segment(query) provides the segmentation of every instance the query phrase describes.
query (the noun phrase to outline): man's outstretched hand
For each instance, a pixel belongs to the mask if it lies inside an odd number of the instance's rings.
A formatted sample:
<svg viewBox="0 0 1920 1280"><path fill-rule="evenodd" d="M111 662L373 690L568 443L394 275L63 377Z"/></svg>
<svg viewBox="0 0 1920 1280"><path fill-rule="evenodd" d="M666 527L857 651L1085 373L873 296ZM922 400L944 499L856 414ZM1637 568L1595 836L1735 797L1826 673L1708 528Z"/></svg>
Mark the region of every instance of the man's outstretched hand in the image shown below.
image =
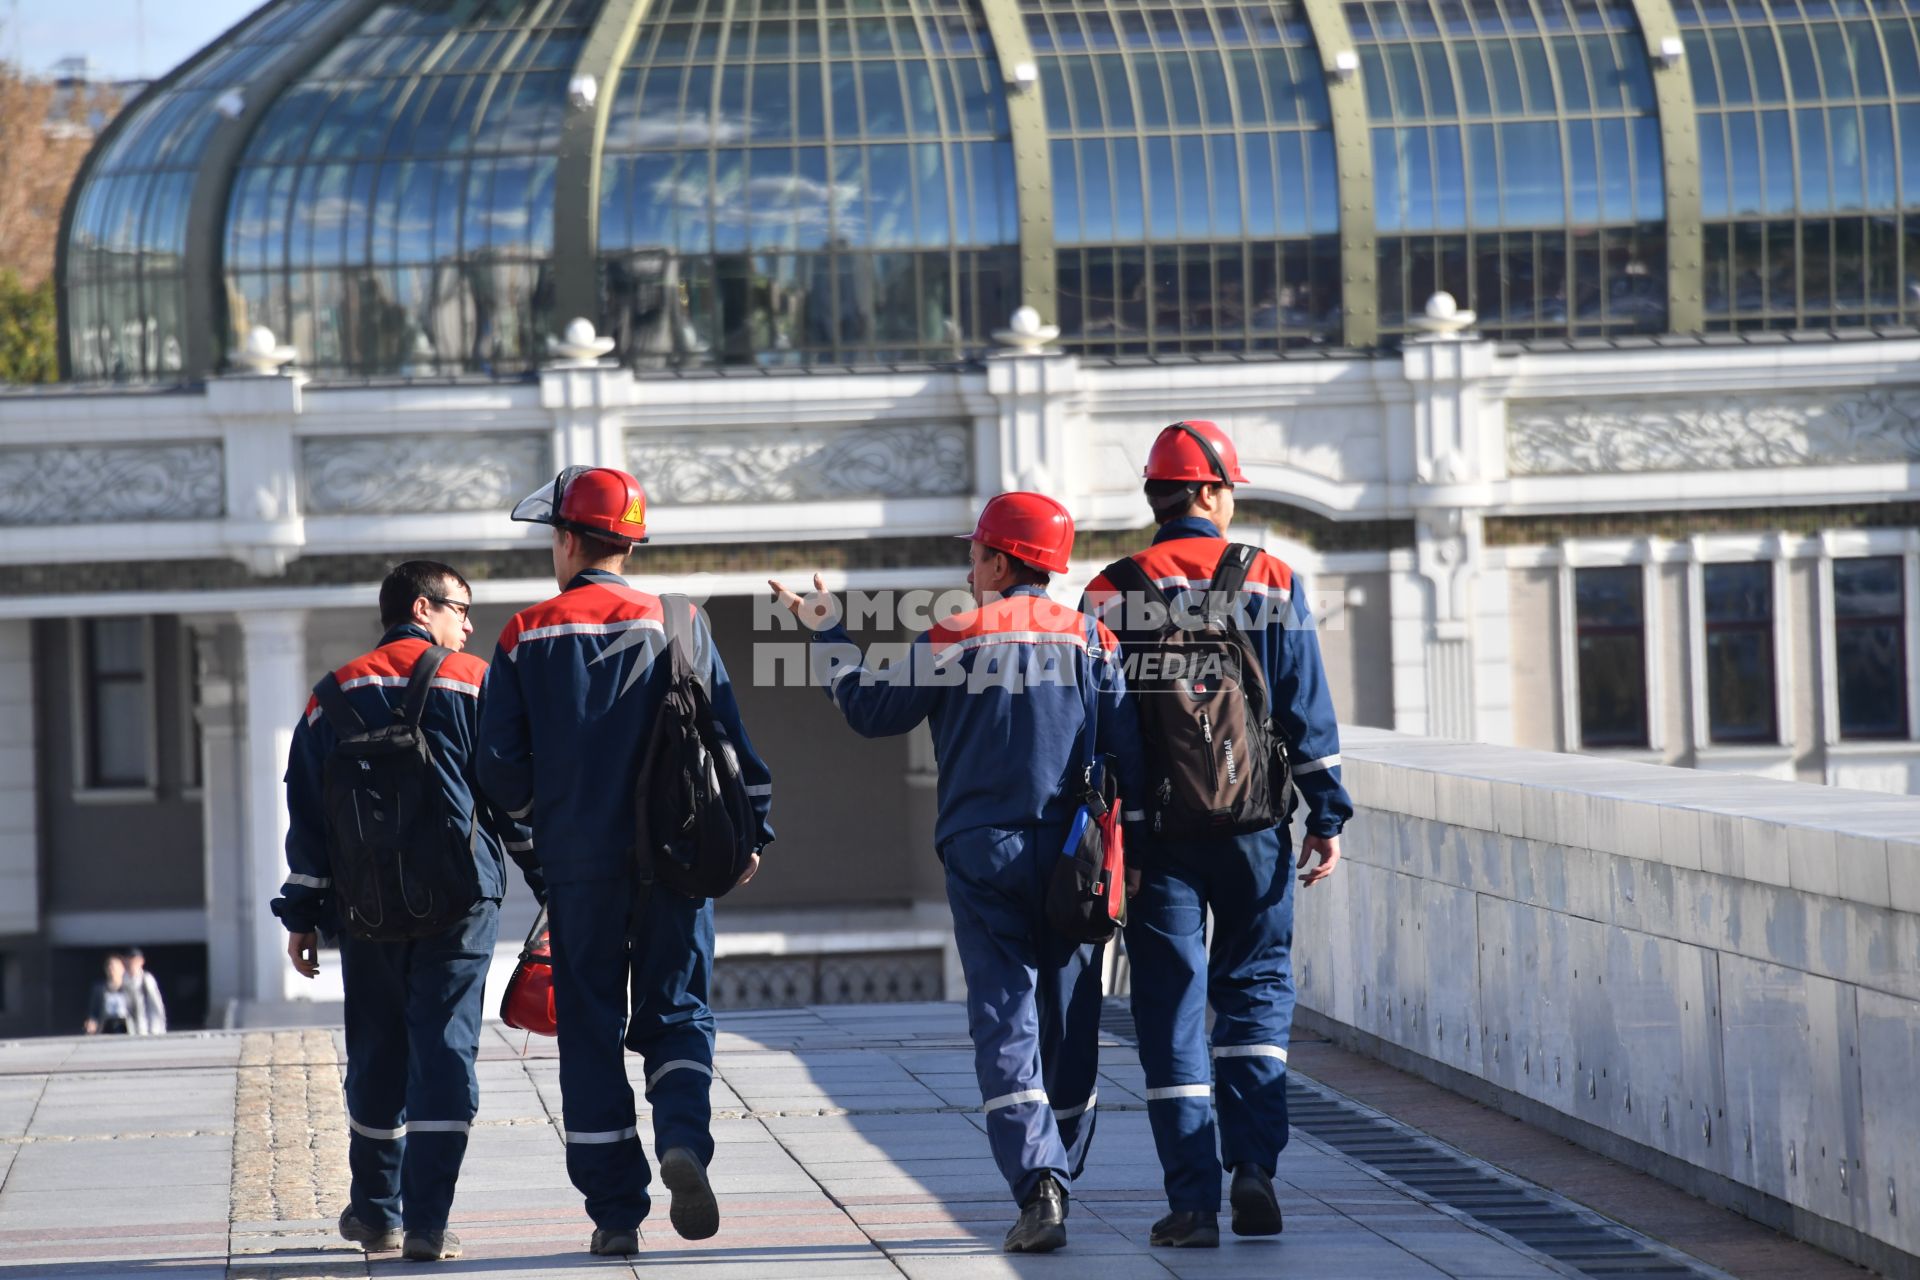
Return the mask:
<svg viewBox="0 0 1920 1280"><path fill-rule="evenodd" d="M821 631L839 621L841 614L838 602L825 587L822 575L816 572L813 576L814 591L804 598L776 580L769 579L768 584L775 592L776 602L782 605L811 630Z"/></svg>
<svg viewBox="0 0 1920 1280"><path fill-rule="evenodd" d="M1338 836L1307 835L1302 841L1297 866L1307 869L1309 861L1317 855L1319 862L1299 878L1301 885L1309 887L1331 876L1335 870L1341 856Z"/></svg>

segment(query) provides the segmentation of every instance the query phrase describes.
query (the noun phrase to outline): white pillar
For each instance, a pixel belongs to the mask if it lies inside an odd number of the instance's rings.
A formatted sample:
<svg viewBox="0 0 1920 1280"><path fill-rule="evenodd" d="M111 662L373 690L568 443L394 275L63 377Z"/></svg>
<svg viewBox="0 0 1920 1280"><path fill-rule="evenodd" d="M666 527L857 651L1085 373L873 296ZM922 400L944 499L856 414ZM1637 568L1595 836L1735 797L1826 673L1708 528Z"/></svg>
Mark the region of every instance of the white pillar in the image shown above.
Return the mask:
<svg viewBox="0 0 1920 1280"><path fill-rule="evenodd" d="M1077 358L1065 353L1010 350L991 353L986 362L987 402L976 407L976 487L983 497L1010 490L1027 490L1047 493L1075 509L1083 472L1068 440L1067 423L1081 391L1081 367Z"/></svg>
<svg viewBox="0 0 1920 1280"><path fill-rule="evenodd" d="M31 630L31 620L0 621L0 934L33 934L39 930L37 751Z"/></svg>
<svg viewBox="0 0 1920 1280"><path fill-rule="evenodd" d="M306 541L299 501L299 444L295 428L303 407L302 377L243 375L210 379L207 390L207 407L222 428L226 511L224 534L231 555L257 574L278 574L303 550Z"/></svg>
<svg viewBox="0 0 1920 1280"><path fill-rule="evenodd" d="M285 929L268 909L286 875L284 848L288 822L283 779L295 724L308 700L310 691L306 661L306 610L267 610L240 614L245 686L244 741L239 753L245 822L242 909L249 924L247 953L241 968L243 998L268 1002L280 1002L288 997Z"/></svg>
<svg viewBox="0 0 1920 1280"><path fill-rule="evenodd" d="M198 706L188 709L199 721L202 749L202 814L207 922L210 1026L222 1026L230 1007L242 997L257 905L252 899L248 863L244 758L244 684L238 630L231 615L198 615L182 618L193 643L199 690Z"/></svg>
<svg viewBox="0 0 1920 1280"><path fill-rule="evenodd" d="M1496 349L1491 342L1464 336L1446 336L1410 341L1402 350L1402 372L1413 389L1414 480L1409 497L1416 523L1414 578L1398 585L1395 598L1396 725L1436 736L1477 739L1481 701L1505 703L1505 697L1482 699L1475 686L1488 672L1476 659L1476 578L1481 556L1482 513L1492 500L1494 484L1505 477L1504 426L1499 403L1490 403L1485 388L1496 369ZM1418 658L1399 647L1415 640L1414 584L1418 583Z"/></svg>
<svg viewBox="0 0 1920 1280"><path fill-rule="evenodd" d="M635 385L630 369L577 361L561 361L542 369L539 376L541 404L553 417L553 464L555 471L574 465L628 467L621 412L633 405Z"/></svg>

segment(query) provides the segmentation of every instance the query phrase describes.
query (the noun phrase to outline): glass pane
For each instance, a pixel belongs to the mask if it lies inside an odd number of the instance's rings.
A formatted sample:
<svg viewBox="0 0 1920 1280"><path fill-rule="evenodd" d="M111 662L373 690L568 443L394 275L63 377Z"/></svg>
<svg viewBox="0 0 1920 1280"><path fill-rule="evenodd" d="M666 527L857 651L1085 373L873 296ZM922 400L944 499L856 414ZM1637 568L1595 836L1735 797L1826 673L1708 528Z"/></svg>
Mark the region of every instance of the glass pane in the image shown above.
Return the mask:
<svg viewBox="0 0 1920 1280"><path fill-rule="evenodd" d="M1765 184L1764 211L1769 214L1791 213L1795 208L1797 171L1794 159L1790 116L1785 110L1762 113L1761 124L1764 141L1761 156ZM1916 159L1920 159L1920 135L1908 145L1903 132L1903 144L1915 147ZM1914 195L1920 198L1920 168L1914 171ZM1920 116L1916 116L1915 126L1920 129Z"/></svg>
<svg viewBox="0 0 1920 1280"><path fill-rule="evenodd" d="M1179 224L1178 193L1179 175L1174 165L1173 139L1166 137L1148 137L1147 142L1147 189L1150 195L1149 234L1150 239L1169 241L1177 237Z"/></svg>
<svg viewBox="0 0 1920 1280"><path fill-rule="evenodd" d="M148 686L143 680L120 680L96 684L92 691L93 719L90 728L91 786L145 786L149 780L150 735Z"/></svg>
<svg viewBox="0 0 1920 1280"><path fill-rule="evenodd" d="M1837 559L1831 564L1836 618L1876 618L1899 619L1903 618L1903 561L1898 557L1880 557Z"/></svg>
<svg viewBox="0 0 1920 1280"><path fill-rule="evenodd" d="M1642 604L1643 576L1639 567L1579 569L1575 573L1576 617L1579 627L1640 627L1643 621Z"/></svg>
<svg viewBox="0 0 1920 1280"><path fill-rule="evenodd" d="M1835 652L1841 738L1901 738L1908 733L1906 710L1907 696L1903 628L1890 623L1877 625L1842 625L1836 630Z"/></svg>
<svg viewBox="0 0 1920 1280"><path fill-rule="evenodd" d="M1209 138L1211 181L1212 233L1216 238L1235 238L1243 233L1241 196L1237 157L1238 150L1235 138L1229 135Z"/></svg>
<svg viewBox="0 0 1920 1280"><path fill-rule="evenodd" d="M88 622L90 653L90 675L96 679L103 676L124 676L145 677L145 622L137 618L93 619Z"/></svg>
<svg viewBox="0 0 1920 1280"><path fill-rule="evenodd" d="M1645 746L1647 741L1644 638L1633 634L1581 635L1578 642L1578 678L1582 746Z"/></svg>
<svg viewBox="0 0 1920 1280"><path fill-rule="evenodd" d="M1051 166L1055 235L1061 244L1076 244L1082 241L1080 210L1081 204L1074 143L1070 139L1056 138L1051 145Z"/></svg>
<svg viewBox="0 0 1920 1280"><path fill-rule="evenodd" d="M1501 124L1499 136L1503 155L1503 173L1506 180L1504 222L1510 227L1564 222L1565 214L1558 130L1554 124L1543 122Z"/></svg>
<svg viewBox="0 0 1920 1280"><path fill-rule="evenodd" d="M1705 652L1708 700L1709 738L1715 742L1770 741L1776 739L1772 633L1768 628L1752 628L1708 633Z"/></svg>
<svg viewBox="0 0 1920 1280"><path fill-rule="evenodd" d="M1829 178L1825 113L1817 109L1803 109L1795 112L1796 130L1800 152L1799 170L1801 189L1800 210L1805 213L1825 212L1832 207L1832 193Z"/></svg>
<svg viewBox="0 0 1920 1280"><path fill-rule="evenodd" d="M1712 564L1703 566L1702 573L1706 619L1709 624L1736 622L1771 622L1773 614L1773 570L1771 564Z"/></svg>
<svg viewBox="0 0 1920 1280"><path fill-rule="evenodd" d="M1827 113L1833 177L1833 192L1832 207L1838 211L1857 211L1863 207L1864 173L1859 112L1854 108L1829 108Z"/></svg>
<svg viewBox="0 0 1920 1280"><path fill-rule="evenodd" d="M1724 118L1716 113L1701 116L1698 122L1701 162L1702 215L1708 217L1724 217L1729 213L1730 199Z"/></svg>

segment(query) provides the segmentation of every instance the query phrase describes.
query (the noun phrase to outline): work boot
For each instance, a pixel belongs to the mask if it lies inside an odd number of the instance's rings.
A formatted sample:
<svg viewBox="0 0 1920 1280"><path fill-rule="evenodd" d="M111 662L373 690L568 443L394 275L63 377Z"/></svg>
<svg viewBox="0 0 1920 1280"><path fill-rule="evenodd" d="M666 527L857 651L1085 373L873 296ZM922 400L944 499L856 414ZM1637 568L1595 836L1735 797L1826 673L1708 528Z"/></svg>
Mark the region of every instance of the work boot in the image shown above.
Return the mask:
<svg viewBox="0 0 1920 1280"><path fill-rule="evenodd" d="M1060 1184L1050 1175L1044 1175L1022 1205L1020 1216L1005 1238L1003 1250L1010 1253L1029 1252L1040 1253L1053 1251L1066 1246L1066 1195Z"/></svg>
<svg viewBox="0 0 1920 1280"><path fill-rule="evenodd" d="M463 1255L460 1240L454 1232L445 1229L433 1231L408 1231L405 1235L403 1255L408 1261L425 1262L456 1259Z"/></svg>
<svg viewBox="0 0 1920 1280"><path fill-rule="evenodd" d="M1219 1244L1219 1231L1216 1212L1200 1210L1173 1211L1156 1222L1151 1229L1150 1244L1154 1246L1177 1248L1217 1248Z"/></svg>
<svg viewBox="0 0 1920 1280"><path fill-rule="evenodd" d="M670 1221L677 1233L686 1240L702 1240L715 1236L719 1227L719 1211L716 1197L709 1183L705 1166L691 1149L682 1147L668 1150L660 1158L660 1178L672 1194Z"/></svg>
<svg viewBox="0 0 1920 1280"><path fill-rule="evenodd" d="M1270 1176L1265 1169L1254 1165L1242 1165L1235 1170L1230 1189L1230 1201L1232 1208L1231 1228L1234 1234L1240 1236L1268 1236L1280 1234L1283 1229L1283 1217Z"/></svg>
<svg viewBox="0 0 1920 1280"><path fill-rule="evenodd" d="M595 1255L608 1256L632 1255L638 1252L638 1228L611 1230L596 1228L590 1241L590 1252Z"/></svg>
<svg viewBox="0 0 1920 1280"><path fill-rule="evenodd" d="M402 1232L398 1227L378 1228L371 1227L359 1218L350 1206L343 1210L338 1221L338 1233L344 1240L361 1245L368 1252L398 1251L402 1245Z"/></svg>

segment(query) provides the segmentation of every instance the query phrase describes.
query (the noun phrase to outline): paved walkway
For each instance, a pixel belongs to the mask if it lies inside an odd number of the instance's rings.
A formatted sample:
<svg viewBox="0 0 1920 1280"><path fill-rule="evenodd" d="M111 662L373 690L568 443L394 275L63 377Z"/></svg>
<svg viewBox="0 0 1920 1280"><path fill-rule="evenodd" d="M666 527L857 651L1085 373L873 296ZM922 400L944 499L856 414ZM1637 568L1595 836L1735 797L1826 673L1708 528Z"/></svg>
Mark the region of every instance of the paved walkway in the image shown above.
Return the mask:
<svg viewBox="0 0 1920 1280"><path fill-rule="evenodd" d="M691 1245L670 1232L662 1205L643 1230L643 1255L628 1262L584 1253L589 1226L564 1172L554 1043L490 1027L482 1044L482 1106L453 1215L468 1256L440 1271L496 1278L641 1275L711 1279L1043 1276L1053 1280L1195 1277L1531 1277L1571 1273L1297 1133L1280 1170L1287 1232L1276 1240L1231 1240L1215 1253L1150 1250L1146 1231L1163 1207L1136 1059L1127 1045L1105 1043L1093 1164L1077 1189L1068 1251L1048 1257L1008 1259L997 1247L1014 1211L987 1151L961 1011L951 1004L820 1008L723 1016L713 1097L723 1228L715 1240ZM424 1274L392 1253L367 1260L331 1234L347 1185L338 1032L278 1031L136 1039L48 1040L0 1044L0 1277L300 1278Z"/></svg>

